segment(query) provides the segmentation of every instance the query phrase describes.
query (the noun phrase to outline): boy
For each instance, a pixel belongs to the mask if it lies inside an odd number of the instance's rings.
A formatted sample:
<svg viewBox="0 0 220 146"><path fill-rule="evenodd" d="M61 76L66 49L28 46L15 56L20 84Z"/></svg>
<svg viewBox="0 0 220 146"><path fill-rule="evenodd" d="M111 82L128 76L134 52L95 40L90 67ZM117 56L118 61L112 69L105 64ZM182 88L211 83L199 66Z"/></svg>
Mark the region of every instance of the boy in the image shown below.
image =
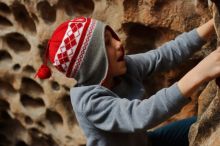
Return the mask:
<svg viewBox="0 0 220 146"><path fill-rule="evenodd" d="M200 48L214 31L213 20L211 20L196 29L178 36L176 39L165 44L159 48L145 53L130 55L125 55L123 46L115 32L108 26L100 21L89 18L81 17L62 23L55 31L49 41L45 57L45 61L36 75L41 78L46 78L50 77L50 69L46 66L48 58L59 71L63 72L66 76L77 80L77 85L71 89L71 100L77 119L87 138L87 146L129 146L170 145L188 145L188 141L187 136L189 127L195 120L195 118L188 119L169 125L164 128L150 132L146 131L155 126L180 111L183 106L190 101L190 97L193 91L205 82L213 79L220 75L220 48L214 51L177 82L170 87L162 89L148 99L140 100L144 93L144 88L142 84L144 77L149 76L155 72L169 69L177 65L182 62Z"/></svg>

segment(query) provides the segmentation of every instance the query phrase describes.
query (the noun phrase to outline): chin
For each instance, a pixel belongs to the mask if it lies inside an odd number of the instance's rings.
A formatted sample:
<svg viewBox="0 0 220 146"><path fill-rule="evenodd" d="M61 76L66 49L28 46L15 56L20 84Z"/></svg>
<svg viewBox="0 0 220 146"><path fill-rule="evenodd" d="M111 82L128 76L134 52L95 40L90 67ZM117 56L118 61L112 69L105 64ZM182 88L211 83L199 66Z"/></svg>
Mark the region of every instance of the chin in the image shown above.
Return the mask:
<svg viewBox="0 0 220 146"><path fill-rule="evenodd" d="M121 74L119 75L123 75L126 74L127 71L127 67L125 67L121 69Z"/></svg>

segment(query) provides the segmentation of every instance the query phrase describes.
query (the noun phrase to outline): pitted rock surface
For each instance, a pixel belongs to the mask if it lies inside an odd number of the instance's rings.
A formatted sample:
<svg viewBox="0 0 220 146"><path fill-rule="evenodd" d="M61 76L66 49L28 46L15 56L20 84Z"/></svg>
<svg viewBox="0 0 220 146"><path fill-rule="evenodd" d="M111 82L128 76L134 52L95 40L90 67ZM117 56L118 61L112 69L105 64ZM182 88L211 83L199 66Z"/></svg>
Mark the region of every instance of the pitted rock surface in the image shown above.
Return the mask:
<svg viewBox="0 0 220 146"><path fill-rule="evenodd" d="M119 35L126 49L127 54L143 52L153 49L174 38L183 32L188 31L204 23L211 18L209 13L202 14L195 10L195 0L171 0L167 1L159 0L70 0L40 0L36 1L26 0L0 0L0 102L0 145L11 146L40 146L81 146L85 145L86 141L82 131L79 127L70 103L69 90L76 82L74 79L68 79L51 66L53 74L51 78L47 80L34 79L35 72L42 63L43 57L47 42L55 28L64 21L79 16L89 16L103 21L113 27ZM215 37L213 40L186 62L171 71L159 73L150 78L146 78L146 98L153 94L161 88L169 86L180 79L184 74L194 66L212 50L215 49ZM194 93L193 101L188 105L177 115L169 119L166 123L172 121L190 116L196 114L197 97L202 88Z"/></svg>

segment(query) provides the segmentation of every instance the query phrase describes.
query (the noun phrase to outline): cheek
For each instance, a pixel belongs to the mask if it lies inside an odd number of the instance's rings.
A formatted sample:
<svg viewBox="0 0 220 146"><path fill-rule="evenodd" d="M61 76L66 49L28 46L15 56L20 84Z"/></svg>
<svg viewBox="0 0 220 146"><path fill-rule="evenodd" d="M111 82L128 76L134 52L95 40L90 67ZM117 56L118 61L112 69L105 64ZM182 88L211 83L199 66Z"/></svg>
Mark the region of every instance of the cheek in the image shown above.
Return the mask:
<svg viewBox="0 0 220 146"><path fill-rule="evenodd" d="M112 59L112 55L110 51L106 52L108 53L108 60L109 68L112 68L113 60Z"/></svg>
<svg viewBox="0 0 220 146"><path fill-rule="evenodd" d="M112 49L113 50L108 50L108 60L111 62L115 62L116 58L116 52Z"/></svg>
<svg viewBox="0 0 220 146"><path fill-rule="evenodd" d="M116 65L118 65L116 61L115 56L116 55L113 54L109 55L109 60L108 58L109 64L109 68L111 73L113 73L116 68L118 68L118 66Z"/></svg>

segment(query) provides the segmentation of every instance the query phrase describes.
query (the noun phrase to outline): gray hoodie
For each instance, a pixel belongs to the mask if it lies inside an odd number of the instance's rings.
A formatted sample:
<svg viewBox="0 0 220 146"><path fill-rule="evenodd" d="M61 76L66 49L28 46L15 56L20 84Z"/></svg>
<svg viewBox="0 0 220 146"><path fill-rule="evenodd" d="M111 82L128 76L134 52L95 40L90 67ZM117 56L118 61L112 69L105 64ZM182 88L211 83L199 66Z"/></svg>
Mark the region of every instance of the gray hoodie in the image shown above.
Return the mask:
<svg viewBox="0 0 220 146"><path fill-rule="evenodd" d="M169 42L154 50L143 53L125 56L125 60L127 65L127 73L121 77L121 82L117 86L110 90L100 85L80 86L71 88L71 102L78 121L81 128L82 128L87 139L87 146L146 146L150 145L146 132L149 129L159 124L173 115L179 112L184 105L188 103L190 99L183 97L176 83L174 83L171 87L162 89L147 99L142 100L144 89L142 82L145 77L153 74L151 73L167 70L179 64L188 58L205 43L199 36L195 28L192 31L179 35L176 39Z"/></svg>

